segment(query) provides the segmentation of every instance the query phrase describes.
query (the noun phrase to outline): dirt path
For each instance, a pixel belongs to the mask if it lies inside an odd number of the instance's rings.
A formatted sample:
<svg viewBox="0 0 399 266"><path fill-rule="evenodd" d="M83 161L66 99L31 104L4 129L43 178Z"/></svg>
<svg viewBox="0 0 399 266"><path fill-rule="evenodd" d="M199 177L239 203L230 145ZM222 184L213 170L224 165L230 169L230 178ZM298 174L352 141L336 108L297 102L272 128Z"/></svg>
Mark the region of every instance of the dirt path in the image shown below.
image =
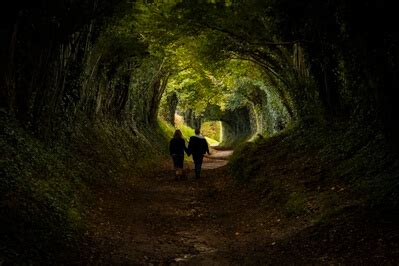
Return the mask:
<svg viewBox="0 0 399 266"><path fill-rule="evenodd" d="M136 179L129 183L116 189L103 189L96 194L98 205L90 215L91 227L89 234L102 253L93 252L92 264L139 264L144 265L195 264L208 265L239 264L243 257L256 251L256 247L250 243L255 243L269 246L273 243L272 238L277 236L266 223L270 218L255 204L256 200L253 195L234 186L225 168L219 168L227 163L226 158L233 152L229 151L216 151L204 161L203 179L199 180L194 180L191 175L185 181L174 181L172 171L160 172L156 177Z"/></svg>
<svg viewBox="0 0 399 266"><path fill-rule="evenodd" d="M202 169L214 169L219 168L225 166L228 162L228 158L233 154L233 150L223 150L225 151L217 150L212 150L212 151L211 155L206 155L204 159L203 165ZM191 169L193 169L193 167L191 164Z"/></svg>
<svg viewBox="0 0 399 266"><path fill-rule="evenodd" d="M395 251L398 250L396 238L391 236L396 230L394 224L382 227L374 222L362 218L367 216L355 210L336 217L330 225L314 225L308 216L287 216L280 210L275 209L259 195L241 186L237 186L229 175L225 165L231 152L216 152L204 160L204 168L201 180L194 180L192 170L187 180L175 181L172 170L160 171L149 177L127 179L125 184L110 188L104 188L96 190L94 210L89 214L90 225L88 235L91 240L89 264L94 265L301 265L305 264L310 265L377 265L381 262L398 262Z"/></svg>

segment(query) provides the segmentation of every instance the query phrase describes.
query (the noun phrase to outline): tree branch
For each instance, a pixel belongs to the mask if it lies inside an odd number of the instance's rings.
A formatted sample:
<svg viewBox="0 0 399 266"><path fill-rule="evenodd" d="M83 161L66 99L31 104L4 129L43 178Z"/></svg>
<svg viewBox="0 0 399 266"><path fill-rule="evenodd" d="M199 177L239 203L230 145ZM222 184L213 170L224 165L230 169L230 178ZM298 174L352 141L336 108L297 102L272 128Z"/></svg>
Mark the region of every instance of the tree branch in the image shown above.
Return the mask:
<svg viewBox="0 0 399 266"><path fill-rule="evenodd" d="M267 41L255 43L249 41L245 38L242 36L235 33L224 28L215 26L205 23L201 24L198 25L203 26L209 29L221 32L228 35L233 38L244 42L249 45L258 45L277 46L282 46L291 45L302 42L298 40L293 41L281 42L273 42Z"/></svg>

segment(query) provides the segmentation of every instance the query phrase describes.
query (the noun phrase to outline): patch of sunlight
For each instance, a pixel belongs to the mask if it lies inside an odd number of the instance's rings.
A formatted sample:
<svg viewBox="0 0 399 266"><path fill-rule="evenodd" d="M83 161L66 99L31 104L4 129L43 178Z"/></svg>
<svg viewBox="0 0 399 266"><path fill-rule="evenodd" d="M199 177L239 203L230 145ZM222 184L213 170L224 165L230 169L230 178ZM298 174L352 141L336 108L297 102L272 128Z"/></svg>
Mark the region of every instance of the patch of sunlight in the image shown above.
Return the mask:
<svg viewBox="0 0 399 266"><path fill-rule="evenodd" d="M218 141L211 138L205 137L207 141L210 146L217 146L221 143L219 142Z"/></svg>
<svg viewBox="0 0 399 266"><path fill-rule="evenodd" d="M206 136L218 142L220 142L221 138L222 125L221 121L209 121L202 123L201 130L204 136Z"/></svg>
<svg viewBox="0 0 399 266"><path fill-rule="evenodd" d="M163 119L161 118L159 118L158 121L158 123L162 133L163 134L169 138L171 138L173 135L175 130L174 127Z"/></svg>

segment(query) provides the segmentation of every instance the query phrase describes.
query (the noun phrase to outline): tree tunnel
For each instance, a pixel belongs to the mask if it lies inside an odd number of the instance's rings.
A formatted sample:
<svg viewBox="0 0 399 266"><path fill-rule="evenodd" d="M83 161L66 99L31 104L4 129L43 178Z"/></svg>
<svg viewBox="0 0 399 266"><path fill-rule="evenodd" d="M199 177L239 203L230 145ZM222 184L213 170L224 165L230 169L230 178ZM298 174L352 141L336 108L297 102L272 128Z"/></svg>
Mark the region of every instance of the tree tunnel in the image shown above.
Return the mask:
<svg viewBox="0 0 399 266"><path fill-rule="evenodd" d="M1 52L1 80L2 106L14 113L32 129L47 135L74 124L82 114L90 120L108 118L136 127L156 123L162 93L174 91L179 94L182 110L190 109L199 116L210 104L219 105L222 109L233 110L243 102L249 107L251 120L256 121L258 133L269 135L307 120L323 120L350 113L359 105L368 107L371 102L376 111L374 120L382 121L389 137L396 131L388 119L394 119L395 108L389 101L390 97L380 97L380 90L392 94L397 83L394 79L384 85L377 80L384 74L373 70L373 66L384 64L385 57L378 56L378 51L386 50L388 54L397 54L394 45L375 50L377 43L370 41L370 46L362 50L354 49L355 42L348 37L353 32L364 32L364 28L355 23L345 12L358 8L351 4L317 5L312 2L298 4L297 9L324 14L326 19L320 22L320 17L302 17L283 3L265 3L207 2L202 3L170 2L88 1L81 3L60 0L56 3L33 2L25 6L16 4L3 16ZM379 36L385 40L392 28L379 32L377 26L366 23L372 31L364 35L366 41L372 36ZM370 51L376 51L370 55L371 64L360 59ZM387 73L394 73L397 65L392 62ZM312 38L314 31L321 35L317 41ZM365 67L362 73L353 61ZM352 82L355 78L364 85ZM323 31L323 27L330 27L328 31ZM307 28L299 27L305 23Z"/></svg>
<svg viewBox="0 0 399 266"><path fill-rule="evenodd" d="M301 77L305 75L304 58L298 44L285 46L273 46L266 51L249 43L241 41L224 26L219 29L213 21L216 17L213 4L198 5L195 9L182 4L136 3L102 3L98 5L90 2L81 5L69 3L68 16L64 18L62 7L46 6L46 14L41 13L40 4L33 6L18 14L2 33L8 42L3 47L4 60L2 66L10 66L2 74L3 106L12 111L42 138L54 137L54 133L67 131L86 119L90 121L104 120L113 121L131 128L137 135L141 128L155 125L160 111L167 121L173 124L173 114L177 107L184 111L187 123L193 127L199 126L204 113L209 105L218 105L228 117L224 120L226 137L233 134L242 135L250 132L270 136L292 124L302 115L296 103L297 97L291 92L300 85ZM192 10L208 13L207 21L196 15L197 22L184 26L180 22L193 15ZM163 15L175 11L180 12L182 16L172 17ZM241 132L245 123L251 124L246 133ZM224 15L228 15L232 6L225 6ZM74 16L80 16L80 20L74 23L70 19ZM80 14L80 10L93 10L84 15ZM295 53L295 63L290 59ZM292 55L291 47L297 47ZM193 30L201 34L192 34ZM29 29L34 24L33 32Z"/></svg>
<svg viewBox="0 0 399 266"><path fill-rule="evenodd" d="M213 105L208 106L203 115L203 121L221 121L221 146L233 147L233 145L248 139L256 132L256 126L251 119L250 112L249 108L243 107L238 108L234 110L230 110L222 111L219 106Z"/></svg>
<svg viewBox="0 0 399 266"><path fill-rule="evenodd" d="M383 128L384 134L396 148L398 134L396 106L393 101L398 82L395 77L397 48L392 28L386 26L382 32L363 15L358 19L368 26L367 30L347 14L358 8L352 4L318 4L314 1L298 4L293 10L288 0L278 4L272 1L248 3L232 1L187 2L171 1L164 3L156 1L87 1L80 3L67 0L53 2L33 2L25 6L16 4L8 14L4 14L1 32L1 108L14 116L38 137L45 139L57 139L59 134L72 137L75 129L98 123L104 123L129 130L144 142L150 128L156 127L160 116L173 126L175 111L181 112L190 127L199 127L211 106L217 106L223 114L219 116L227 139L234 139L241 135L260 135L270 137L288 129L339 120L343 118L356 120L359 124L369 121ZM356 35L370 45L358 50L356 41L350 37ZM369 13L368 4L360 7ZM382 66L387 71L376 70L376 66ZM378 38L385 41L380 46Z"/></svg>
<svg viewBox="0 0 399 266"><path fill-rule="evenodd" d="M396 7L392 1L372 0L357 1L281 0L236 1L230 0L183 1L131 0L32 0L12 2L11 6L0 10L0 150L2 166L0 170L0 223L1 233L20 242L11 244L9 254L25 254L24 245L29 245L29 255L43 254L31 247L48 251L56 243L53 256L65 255L64 242L71 246L83 220L83 202L91 184L106 187L129 176L151 173L168 155L168 142L176 128L175 115L181 116L190 128L202 127L204 122L221 121L222 131L221 146L240 147L229 166L241 178L263 180L259 185L264 200L274 195L285 209L306 205L303 197L294 190L303 186L320 187L324 196L321 201L333 200L348 192L335 189L344 182L360 184L356 191L365 194L362 186L377 188L367 194L398 204L396 161L399 144L399 107L397 103L399 83L399 38L396 23ZM302 172L315 178L285 185L285 177L296 177ZM284 166L274 167L276 180L269 180L267 167L286 159ZM39 238L32 230L26 233L15 228L41 228ZM332 175L337 178L329 188L323 187ZM262 186L278 186L282 189L273 191ZM327 169L315 164L323 159ZM305 213L312 213L322 208L315 208ZM209 199L217 192L210 191ZM330 196L331 191L342 193ZM389 174L380 169L392 170Z"/></svg>

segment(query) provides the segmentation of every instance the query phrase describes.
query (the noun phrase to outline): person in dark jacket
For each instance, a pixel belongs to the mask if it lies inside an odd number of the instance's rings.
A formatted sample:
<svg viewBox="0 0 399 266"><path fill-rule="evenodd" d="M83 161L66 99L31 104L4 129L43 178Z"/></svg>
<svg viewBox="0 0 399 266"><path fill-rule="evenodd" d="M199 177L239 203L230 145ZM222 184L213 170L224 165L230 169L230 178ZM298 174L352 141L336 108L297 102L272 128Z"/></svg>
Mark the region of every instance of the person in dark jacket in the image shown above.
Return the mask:
<svg viewBox="0 0 399 266"><path fill-rule="evenodd" d="M186 147L185 141L180 130L176 130L172 139L170 140L169 147L170 154L172 158L176 175L176 179L180 179L181 178L183 174L183 169L184 153L185 151L188 155L188 151Z"/></svg>
<svg viewBox="0 0 399 266"><path fill-rule="evenodd" d="M200 130L196 128L195 133L197 135L190 137L190 138L188 146L188 150L189 154L192 154L195 166L195 175L198 180L200 178L201 170L203 159L205 153L210 154L207 141L206 140L201 134L200 136Z"/></svg>

